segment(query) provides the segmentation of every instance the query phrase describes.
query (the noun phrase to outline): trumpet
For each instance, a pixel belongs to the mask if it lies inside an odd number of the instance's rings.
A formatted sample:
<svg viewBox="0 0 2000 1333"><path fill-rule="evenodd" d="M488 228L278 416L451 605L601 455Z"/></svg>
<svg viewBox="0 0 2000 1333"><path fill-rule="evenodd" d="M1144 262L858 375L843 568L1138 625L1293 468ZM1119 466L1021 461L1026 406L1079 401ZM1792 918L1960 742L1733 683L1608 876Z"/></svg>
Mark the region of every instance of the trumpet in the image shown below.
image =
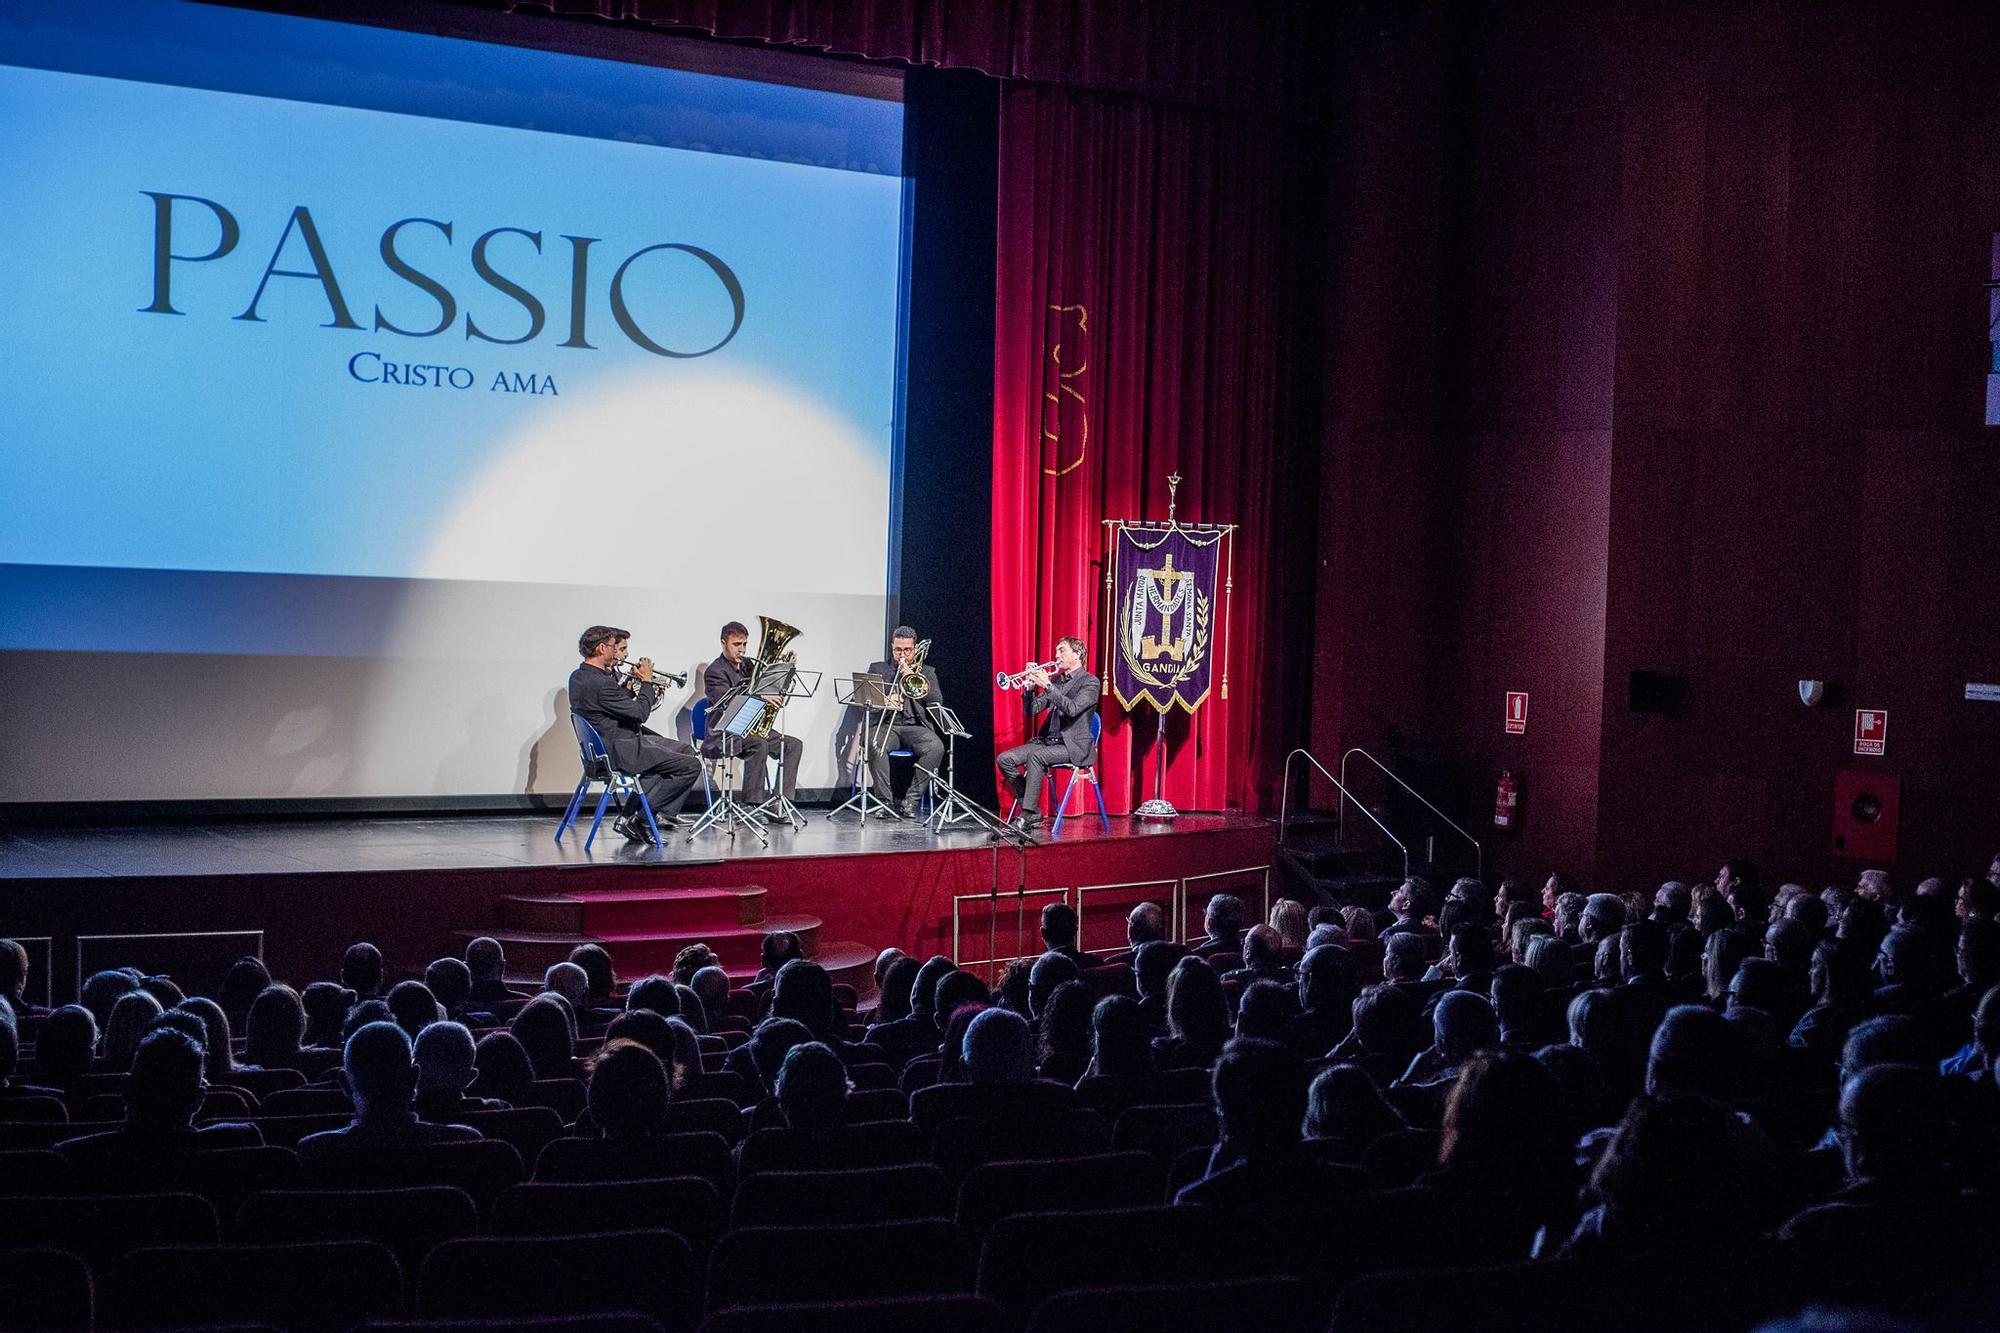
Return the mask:
<svg viewBox="0 0 2000 1333"><path fill-rule="evenodd" d="M622 673L622 683L628 686L643 685L653 690L655 703L659 701L669 684L675 687L685 687L689 674L654 670L651 681L641 678L638 674L639 670L652 667L652 659L643 657L634 662L614 662L613 671Z"/></svg>
<svg viewBox="0 0 2000 1333"><path fill-rule="evenodd" d="M1026 688L1027 677L1035 671L1050 672L1057 668L1059 664L1053 660L1042 664L1032 665L1017 673L1011 675L1004 673L996 673L996 687L1002 690Z"/></svg>

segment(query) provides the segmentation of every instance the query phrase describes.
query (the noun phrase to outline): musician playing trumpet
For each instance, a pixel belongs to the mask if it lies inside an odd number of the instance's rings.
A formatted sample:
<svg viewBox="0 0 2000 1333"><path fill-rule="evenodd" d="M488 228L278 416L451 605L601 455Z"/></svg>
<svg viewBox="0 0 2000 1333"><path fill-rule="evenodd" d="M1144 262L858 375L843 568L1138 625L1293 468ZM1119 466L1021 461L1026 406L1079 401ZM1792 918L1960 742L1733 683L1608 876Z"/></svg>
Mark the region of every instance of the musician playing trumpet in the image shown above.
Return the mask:
<svg viewBox="0 0 2000 1333"><path fill-rule="evenodd" d="M629 631L596 624L583 631L577 646L583 660L568 680L570 711L595 727L617 771L637 777L658 823L672 826L688 794L699 780L702 765L689 746L660 735L644 725L662 695L654 687L651 660L643 658L623 682L617 671L628 662ZM636 807L619 818L614 827L630 841L649 844L653 839Z"/></svg>
<svg viewBox="0 0 2000 1333"><path fill-rule="evenodd" d="M925 709L943 702L938 676L930 665L917 663L918 636L910 626L898 626L891 632L890 661L872 662L868 671L884 681L891 703L899 706L895 718L869 760L873 790L886 807L892 800L892 776L888 752L907 749L918 767L938 772L946 747L933 728ZM917 818L922 786L920 775L913 768L911 780L895 808L905 818ZM902 686L903 679L914 672L925 684L915 697Z"/></svg>
<svg viewBox="0 0 2000 1333"><path fill-rule="evenodd" d="M1024 830L1032 829L1043 821L1039 809L1049 766L1064 763L1084 765L1092 761L1090 721L1099 709L1100 683L1095 675L1083 669L1084 641L1071 635L1057 642L1053 675L1045 664L1028 667L1023 683L1023 705L1035 733L1029 741L1001 753L996 761L1017 800L1014 822Z"/></svg>
<svg viewBox="0 0 2000 1333"><path fill-rule="evenodd" d="M711 707L704 753L713 758L722 755L729 738L722 731L723 718L715 711L717 701L733 690L740 693L749 687L758 664L747 657L749 635L746 625L732 620L720 629L721 653L704 671L704 691ZM745 736L735 741L735 754L744 761L741 800L752 807L762 804L766 794L768 758L776 753L780 762L780 791L787 802L796 799L797 774L803 752L802 739L773 730L763 736ZM778 695L759 696L767 705L782 707L784 700Z"/></svg>

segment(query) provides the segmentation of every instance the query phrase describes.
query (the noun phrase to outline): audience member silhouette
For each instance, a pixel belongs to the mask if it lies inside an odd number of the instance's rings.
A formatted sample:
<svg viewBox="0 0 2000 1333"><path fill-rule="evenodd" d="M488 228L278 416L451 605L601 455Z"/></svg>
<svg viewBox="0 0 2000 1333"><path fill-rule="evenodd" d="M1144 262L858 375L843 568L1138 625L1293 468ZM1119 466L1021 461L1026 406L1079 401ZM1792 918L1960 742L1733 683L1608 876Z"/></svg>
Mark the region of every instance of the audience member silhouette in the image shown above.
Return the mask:
<svg viewBox="0 0 2000 1333"><path fill-rule="evenodd" d="M503 1101L511 1105L524 1104L531 1093L535 1075L534 1067L526 1049L511 1031L502 1030L481 1035L476 1044L474 1059L477 1076L468 1089L469 1095Z"/></svg>
<svg viewBox="0 0 2000 1333"><path fill-rule="evenodd" d="M414 1105L419 1080L410 1040L401 1027L390 1021L365 1024L346 1044L338 1080L354 1104L354 1116L347 1126L305 1136L298 1145L301 1163L330 1165L366 1162L394 1152L418 1149L436 1144L477 1140L482 1137L478 1130L457 1123L433 1123L420 1119Z"/></svg>
<svg viewBox="0 0 2000 1333"><path fill-rule="evenodd" d="M244 1058L246 1063L263 1069L287 1069L317 1072L323 1065L307 1056L303 1043L307 1029L307 1016L300 995L287 985L275 984L265 988L251 1003L246 1017Z"/></svg>
<svg viewBox="0 0 2000 1333"><path fill-rule="evenodd" d="M169 1028L148 1033L135 1052L125 1089L126 1119L119 1129L65 1141L57 1146L82 1181L98 1189L112 1184L135 1193L174 1182L192 1154L223 1148L260 1145L263 1139L254 1125L238 1123L212 1123L197 1127L192 1123L207 1091L202 1048L189 1034Z"/></svg>
<svg viewBox="0 0 2000 1333"><path fill-rule="evenodd" d="M1092 1000L1088 989L1082 982L1072 980L1058 986L1048 1000L1046 1009L1041 1015L1037 1069L1039 1076L1073 1086L1085 1076L1092 1057Z"/></svg>
<svg viewBox="0 0 2000 1333"><path fill-rule="evenodd" d="M554 995L544 994L531 1001L517 1013L508 1028L527 1053L537 1080L575 1077L574 1054L575 1036L570 1016L564 1004Z"/></svg>
<svg viewBox="0 0 2000 1333"><path fill-rule="evenodd" d="M446 1016L444 1010L428 987L421 981L405 980L391 987L385 999L394 1020L413 1042L423 1030Z"/></svg>
<svg viewBox="0 0 2000 1333"><path fill-rule="evenodd" d="M1162 1070L1210 1067L1231 1035L1229 1012L1219 978L1207 961L1198 955L1181 958L1168 978L1166 1003L1168 1024L1166 1036L1154 1040L1155 1064Z"/></svg>
<svg viewBox="0 0 2000 1333"><path fill-rule="evenodd" d="M430 1024L420 1032L413 1046L412 1057L416 1070L416 1088L413 1105L417 1117L438 1124L452 1123L466 1112L504 1109L508 1104L500 1100L469 1095L468 1090L480 1073L476 1065L475 1044L469 1029L458 1022L446 1020Z"/></svg>
<svg viewBox="0 0 2000 1333"><path fill-rule="evenodd" d="M1077 949L1079 922L1077 914L1066 902L1052 902L1043 907L1040 919L1040 935L1044 945L1044 954L1053 953L1063 956L1079 971L1098 965L1098 960Z"/></svg>
<svg viewBox="0 0 2000 1333"><path fill-rule="evenodd" d="M135 989L118 997L112 1006L104 1032L102 1052L97 1068L103 1072L124 1072L129 1070L139 1045L152 1023L164 1010L152 995L141 989Z"/></svg>
<svg viewBox="0 0 2000 1333"><path fill-rule="evenodd" d="M374 944L358 941L346 950L340 965L339 981L344 987L353 992L359 1002L381 997L384 966L383 955Z"/></svg>
<svg viewBox="0 0 2000 1333"><path fill-rule="evenodd" d="M472 982L469 968L458 958L446 957L434 960L426 966L423 982L447 1018L462 1022L470 1020L490 1025L499 1022L499 1016L490 1010L473 1008L471 1001Z"/></svg>

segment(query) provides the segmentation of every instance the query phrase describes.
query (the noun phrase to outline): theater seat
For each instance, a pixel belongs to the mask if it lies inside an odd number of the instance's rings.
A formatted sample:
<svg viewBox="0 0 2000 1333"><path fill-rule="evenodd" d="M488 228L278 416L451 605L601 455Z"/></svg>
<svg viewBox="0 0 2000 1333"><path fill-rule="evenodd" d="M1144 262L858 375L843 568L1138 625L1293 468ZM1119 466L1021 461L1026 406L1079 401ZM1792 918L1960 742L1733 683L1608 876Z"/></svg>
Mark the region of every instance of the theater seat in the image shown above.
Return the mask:
<svg viewBox="0 0 2000 1333"><path fill-rule="evenodd" d="M727 1098L706 1096L669 1102L666 1126L674 1133L707 1131L719 1134L731 1144L743 1138L743 1119L741 1109L736 1102Z"/></svg>
<svg viewBox="0 0 2000 1333"><path fill-rule="evenodd" d="M767 1172L746 1176L737 1189L731 1213L732 1227L865 1223L952 1217L954 1198L943 1173L934 1165L922 1164L831 1171Z"/></svg>
<svg viewBox="0 0 2000 1333"><path fill-rule="evenodd" d="M1113 1147L1110 1129L1098 1113L1081 1107L1035 1116L1002 1116L955 1119L940 1126L933 1137L932 1155L951 1181L960 1182L970 1170L986 1162L1043 1158L1069 1159L1106 1153Z"/></svg>
<svg viewBox="0 0 2000 1333"><path fill-rule="evenodd" d="M1149 1152L1165 1168L1171 1166L1182 1153L1192 1148L1214 1146L1219 1133L1217 1118L1210 1105L1136 1105L1119 1115L1112 1140L1119 1150L1137 1150Z"/></svg>
<svg viewBox="0 0 2000 1333"><path fill-rule="evenodd" d="M740 1306L711 1314L701 1325L701 1333L855 1333L855 1329L876 1333L995 1333L1002 1328L998 1309L989 1301L974 1295L950 1294L843 1302L790 1303L777 1305Z"/></svg>
<svg viewBox="0 0 2000 1333"><path fill-rule="evenodd" d="M668 1328L689 1328L695 1319L695 1279L690 1248L684 1238L664 1230L637 1230L565 1236L485 1237L447 1241L433 1250L420 1272L416 1306L420 1317L501 1319L519 1316L636 1312L658 1320Z"/></svg>
<svg viewBox="0 0 2000 1333"><path fill-rule="evenodd" d="M708 1180L725 1200L733 1192L736 1172L727 1141L711 1131L664 1135L646 1145L644 1150L596 1139L566 1138L551 1142L536 1159L533 1179L537 1181L569 1183L660 1178L688 1174Z"/></svg>
<svg viewBox="0 0 2000 1333"><path fill-rule="evenodd" d="M108 1327L139 1325L161 1327L251 1321L302 1329L345 1329L360 1320L397 1314L401 1304L401 1275L393 1253L374 1242L342 1241L291 1245L163 1247L138 1250L113 1263L103 1284L100 1322Z"/></svg>
<svg viewBox="0 0 2000 1333"><path fill-rule="evenodd" d="M974 1265L965 1239L954 1223L936 1219L843 1226L755 1227L728 1232L718 1243L709 1270L709 1308L802 1301L851 1301L884 1297L970 1292Z"/></svg>
<svg viewBox="0 0 2000 1333"><path fill-rule="evenodd" d="M465 1112L453 1118L455 1123L461 1123L478 1130L488 1139L502 1141L514 1146L523 1163L532 1163L548 1143L564 1135L564 1122L555 1112L545 1107L522 1107Z"/></svg>
<svg viewBox="0 0 2000 1333"><path fill-rule="evenodd" d="M845 1102L845 1122L849 1124L908 1119L908 1098L892 1085L873 1088L858 1088L848 1093Z"/></svg>
<svg viewBox="0 0 2000 1333"><path fill-rule="evenodd" d="M93 1265L100 1265L139 1248L169 1244L214 1244L220 1240L220 1226L215 1208L205 1199L193 1194L147 1193L118 1195L82 1195L14 1198L0 1212L0 1248L44 1246L75 1252Z"/></svg>
<svg viewBox="0 0 2000 1333"><path fill-rule="evenodd" d="M66 1159L51 1149L0 1150L0 1197L68 1193L74 1189L72 1171Z"/></svg>
<svg viewBox="0 0 2000 1333"><path fill-rule="evenodd" d="M479 1217L474 1200L463 1190L445 1185L396 1189L292 1190L255 1193L242 1202L231 1235L236 1244L258 1244L344 1240L372 1240L394 1251L405 1273L415 1273L430 1250L442 1241L477 1233Z"/></svg>
<svg viewBox="0 0 2000 1333"><path fill-rule="evenodd" d="M1176 1283L1082 1288L1053 1295L1040 1302L1027 1325L1027 1333L1066 1333L1084 1328L1093 1333L1151 1333L1165 1329L1199 1329L1206 1333L1317 1333L1326 1327L1325 1311L1313 1299L1305 1283L1293 1278L1252 1278L1199 1283Z"/></svg>
<svg viewBox="0 0 2000 1333"><path fill-rule="evenodd" d="M68 1122L69 1114L65 1103L58 1096L20 1095L0 1097L0 1121L21 1122Z"/></svg>
<svg viewBox="0 0 2000 1333"><path fill-rule="evenodd" d="M955 1217L971 1238L980 1238L998 1218L1031 1211L1070 1211L1151 1206L1163 1202L1160 1167L1155 1159L1143 1152L1117 1152L1060 1160L996 1161L977 1166L967 1174L958 1191Z"/></svg>
<svg viewBox="0 0 2000 1333"><path fill-rule="evenodd" d="M492 1235L521 1236L658 1228L670 1230L687 1240L699 1266L725 1228L726 1210L722 1197L711 1181L693 1175L644 1180L580 1183L529 1182L508 1188L495 1201L488 1230Z"/></svg>
<svg viewBox="0 0 2000 1333"><path fill-rule="evenodd" d="M1141 1285L1169 1277L1196 1282L1229 1277L1227 1247L1217 1244L1217 1223L1206 1208L1160 1205L1153 1207L1103 1211L1022 1213L997 1220L986 1234L979 1261L977 1292L995 1300L1011 1318L1024 1322L1042 1300L1058 1292L1102 1285Z"/></svg>
<svg viewBox="0 0 2000 1333"><path fill-rule="evenodd" d="M749 1136L739 1150L740 1173L745 1176L768 1170L840 1170L926 1162L930 1160L929 1146L922 1132L907 1121L885 1121L843 1126L828 1141L810 1141L785 1128L760 1129Z"/></svg>
<svg viewBox="0 0 2000 1333"><path fill-rule="evenodd" d="M598 1314L530 1318L516 1317L493 1319L413 1319L373 1320L357 1326L354 1333L669 1333L658 1320L637 1313Z"/></svg>
<svg viewBox="0 0 2000 1333"><path fill-rule="evenodd" d="M92 1327L94 1303L92 1277L83 1259L72 1252L48 1248L0 1248L0 1293L4 1293L4 1313L0 1313L6 1327L20 1329L87 1330Z"/></svg>
<svg viewBox="0 0 2000 1333"><path fill-rule="evenodd" d="M506 1187L520 1182L525 1174L519 1154L511 1144L495 1140L442 1143L397 1151L379 1150L349 1150L345 1145L322 1155L309 1155L303 1162L302 1178L307 1187L318 1189L364 1189L422 1185L444 1185L463 1189L483 1210Z"/></svg>

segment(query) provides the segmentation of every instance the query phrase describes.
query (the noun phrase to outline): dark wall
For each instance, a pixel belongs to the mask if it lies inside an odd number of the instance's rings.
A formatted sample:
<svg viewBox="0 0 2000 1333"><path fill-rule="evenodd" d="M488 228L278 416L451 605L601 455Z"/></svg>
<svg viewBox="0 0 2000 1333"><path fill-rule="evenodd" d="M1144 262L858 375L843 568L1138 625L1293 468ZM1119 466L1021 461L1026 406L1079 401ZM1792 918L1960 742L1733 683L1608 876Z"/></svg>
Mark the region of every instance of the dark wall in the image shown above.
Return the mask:
<svg viewBox="0 0 2000 1333"><path fill-rule="evenodd" d="M1900 774L1904 798L1901 873L1960 873L2000 847L2000 706L1963 701L1964 682L2000 678L2000 568L1992 517L2000 500L2000 439L1980 425L1989 237L2000 225L2000 107L1989 104L2000 19L1968 6L1766 5L1644 7L1544 6L1464 16L1439 9L1353 53L1339 108L1349 125L1333 183L1332 290L1320 623L1341 627L1321 642L1315 745L1436 751L1455 803L1490 831L1493 777L1508 766L1524 778L1523 830L1497 839L1488 864L1532 874L1568 868L1621 888L1712 870L1721 857L1747 853L1786 878L1853 877L1830 849L1833 774L1846 766ZM1641 668L1684 678L1685 706L1661 715L1629 710L1627 677ZM1848 753L1855 706L1890 709L1889 755L1873 761ZM1502 735L1502 694L1531 692L1527 736ZM1833 682L1833 702L1809 711L1794 696L1801 676Z"/></svg>
<svg viewBox="0 0 2000 1333"><path fill-rule="evenodd" d="M946 700L974 735L957 749L983 764L991 746L990 557L999 83L979 73L912 68L905 81L905 170L911 182L912 221L904 451L893 558L900 566L900 600L889 613L935 641L932 656Z"/></svg>

